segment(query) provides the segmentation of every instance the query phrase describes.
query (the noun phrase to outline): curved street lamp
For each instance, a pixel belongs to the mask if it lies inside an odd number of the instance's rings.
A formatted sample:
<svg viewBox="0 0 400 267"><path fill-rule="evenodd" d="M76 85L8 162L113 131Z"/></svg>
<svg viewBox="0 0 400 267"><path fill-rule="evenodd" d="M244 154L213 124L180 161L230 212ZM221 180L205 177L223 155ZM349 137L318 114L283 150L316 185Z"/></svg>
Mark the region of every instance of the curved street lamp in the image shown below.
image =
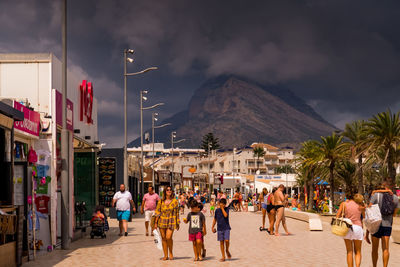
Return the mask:
<svg viewBox="0 0 400 267"><path fill-rule="evenodd" d="M158 116L158 113L154 112L152 114L152 182L153 188L155 185L155 172L154 168L155 160L155 151L154 147L155 141L155 129L157 129L172 125L171 123L167 123L162 125L156 126L155 125L155 121L156 121L159 119L155 116Z"/></svg>
<svg viewBox="0 0 400 267"><path fill-rule="evenodd" d="M123 179L125 186L129 189L128 173L127 148L127 77L129 76L133 76L143 74L153 70L157 70L159 68L155 67L150 67L138 72L131 73L127 73L127 63L133 63L134 59L128 57L128 54L134 54L134 50L132 49L125 49L124 52L124 175Z"/></svg>
<svg viewBox="0 0 400 267"><path fill-rule="evenodd" d="M174 131L172 132L171 133L171 154L172 158L171 163L172 166L171 173L170 185L172 189L172 177L174 170L174 150L173 152L174 148L174 144L180 143L186 141L186 139L183 139L176 141L173 140L176 138L176 132Z"/></svg>
<svg viewBox="0 0 400 267"><path fill-rule="evenodd" d="M143 107L143 101L147 100L147 96L143 96L149 92L146 90L141 90L140 93L140 126L141 146L141 180L140 193L142 198L144 194L144 181L143 177L144 171L144 161L143 156L144 158L143 147L143 110L147 110L155 108L164 105L164 103L158 103L154 105L147 107ZM154 142L153 144L153 150L154 148ZM152 179L154 180L154 175ZM150 67L149 70L151 69Z"/></svg>

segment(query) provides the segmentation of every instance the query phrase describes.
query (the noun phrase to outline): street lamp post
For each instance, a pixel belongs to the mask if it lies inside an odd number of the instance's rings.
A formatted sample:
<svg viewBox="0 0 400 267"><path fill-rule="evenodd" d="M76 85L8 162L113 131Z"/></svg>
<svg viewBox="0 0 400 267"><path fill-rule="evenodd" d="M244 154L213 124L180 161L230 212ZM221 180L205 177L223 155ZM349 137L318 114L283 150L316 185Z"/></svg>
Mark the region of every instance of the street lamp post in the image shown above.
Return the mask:
<svg viewBox="0 0 400 267"><path fill-rule="evenodd" d="M63 166L61 170L61 203L62 201L61 210L61 245L63 249L69 249L71 241L71 237L69 231L71 214L70 211L69 199L70 199L70 182L69 175L70 177L69 168L70 164L69 159L69 133L67 129L67 118L66 120L67 108L66 102L67 96L67 0L62 1L62 73L62 119L61 142L61 157L63 161ZM34 250L34 258L36 258L36 250ZM33 234L35 238L35 230ZM33 219L35 222L35 217Z"/></svg>
<svg viewBox="0 0 400 267"><path fill-rule="evenodd" d="M182 142L183 142L187 139L183 139L176 141L173 140L176 138L176 132L174 131L175 132L171 132L171 154L172 152L171 166L172 166L171 170L170 185L172 189L172 178L174 170L174 143L176 144Z"/></svg>
<svg viewBox="0 0 400 267"><path fill-rule="evenodd" d="M143 95L148 93L149 92L145 90L141 90L140 93L140 126L141 146L141 180L140 193L141 197L143 197L144 189L144 176L143 178L144 170L144 162L143 155L144 157L143 148L143 111L146 110L152 109L157 107L160 106L164 105L164 103L159 103L149 107L143 107L143 100L146 101L147 99L147 97ZM154 148L154 143L153 146Z"/></svg>
<svg viewBox="0 0 400 267"><path fill-rule="evenodd" d="M286 186L287 194L289 190L288 189L288 181L287 172L288 172L286 164L285 165L285 174L286 182Z"/></svg>
<svg viewBox="0 0 400 267"><path fill-rule="evenodd" d="M211 142L208 142L208 152L207 150L208 156L208 175L209 183L211 179L210 178L210 172L211 174L210 165L210 154L211 146L212 146Z"/></svg>
<svg viewBox="0 0 400 267"><path fill-rule="evenodd" d="M128 189L129 191L128 171L127 150L127 77L129 76L133 76L141 74L143 74L152 70L157 70L158 68L157 67L153 67L147 68L141 71L133 73L127 73L127 62L133 63L131 62L135 61L131 58L127 57L128 54L133 54L135 50L131 49L125 49L124 52L124 175L123 180L125 185Z"/></svg>
<svg viewBox="0 0 400 267"><path fill-rule="evenodd" d="M167 123L159 126L155 126L155 121L157 121L158 120L156 116L158 116L158 113L152 113L152 182L153 188L155 185L155 172L154 168L155 158L155 151L154 147L155 141L155 129L162 128L171 125L171 123Z"/></svg>

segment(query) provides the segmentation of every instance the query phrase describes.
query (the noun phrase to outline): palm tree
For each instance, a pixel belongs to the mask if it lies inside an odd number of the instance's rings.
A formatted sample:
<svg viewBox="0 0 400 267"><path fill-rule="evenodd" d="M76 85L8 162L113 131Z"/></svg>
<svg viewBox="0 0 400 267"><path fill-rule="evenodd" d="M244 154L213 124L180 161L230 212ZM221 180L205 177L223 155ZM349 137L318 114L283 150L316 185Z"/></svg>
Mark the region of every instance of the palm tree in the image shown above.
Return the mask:
<svg viewBox="0 0 400 267"><path fill-rule="evenodd" d="M320 163L329 170L329 181L331 194L330 192L330 200L333 205L335 204L335 198L334 193L336 188L335 186L334 175L335 167L338 161L345 158L345 152L342 141L343 137L339 136L334 133L331 134L333 135L325 137L321 137L320 150Z"/></svg>
<svg viewBox="0 0 400 267"><path fill-rule="evenodd" d="M254 147L253 150L253 156L257 158L257 171L259 168L259 158L264 157L266 152L265 151L262 147Z"/></svg>
<svg viewBox="0 0 400 267"><path fill-rule="evenodd" d="M387 181L392 188L395 184L396 170L395 166L396 162L397 148L400 141L400 126L399 113L393 114L389 109L385 112L381 112L371 118L367 123L367 129L368 139L365 141L368 145L367 151L371 152L372 154L376 154L380 152L384 152L384 157L380 159L382 160L382 164L386 166L388 176L386 179L386 183Z"/></svg>
<svg viewBox="0 0 400 267"><path fill-rule="evenodd" d="M355 188L355 179L354 179L356 172L356 165L349 160L346 159L341 161L336 165L336 172L337 174L343 181L347 190Z"/></svg>
<svg viewBox="0 0 400 267"><path fill-rule="evenodd" d="M303 142L301 150L298 153L300 157L299 160L299 164L297 169L299 177L301 177L303 181L300 181L306 186L308 193L308 209L311 210L314 205L314 188L315 178L320 168L319 164L318 164L320 156L320 144L314 140Z"/></svg>
<svg viewBox="0 0 400 267"><path fill-rule="evenodd" d="M357 166L358 182L357 190L358 188L358 193L363 194L364 189L363 174L363 159L365 148L365 144L364 142L367 136L366 125L364 120L358 120L351 123L346 124L345 129L342 135L348 139L348 141L344 143L351 153L352 158L358 158Z"/></svg>
<svg viewBox="0 0 400 267"><path fill-rule="evenodd" d="M280 173L295 173L295 172L292 166L288 164L284 164L286 165L279 166L275 168L275 173L279 174Z"/></svg>

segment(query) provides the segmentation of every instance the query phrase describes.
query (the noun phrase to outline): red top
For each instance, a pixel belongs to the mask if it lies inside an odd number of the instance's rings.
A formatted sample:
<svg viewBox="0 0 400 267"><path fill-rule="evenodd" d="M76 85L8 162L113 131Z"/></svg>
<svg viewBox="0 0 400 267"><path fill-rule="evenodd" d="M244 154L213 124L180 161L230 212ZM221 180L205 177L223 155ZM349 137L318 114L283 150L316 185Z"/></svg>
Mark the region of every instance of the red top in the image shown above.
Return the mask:
<svg viewBox="0 0 400 267"><path fill-rule="evenodd" d="M35 198L35 202L37 211L38 211L43 214L48 214L48 203L50 199L48 196L44 195Z"/></svg>

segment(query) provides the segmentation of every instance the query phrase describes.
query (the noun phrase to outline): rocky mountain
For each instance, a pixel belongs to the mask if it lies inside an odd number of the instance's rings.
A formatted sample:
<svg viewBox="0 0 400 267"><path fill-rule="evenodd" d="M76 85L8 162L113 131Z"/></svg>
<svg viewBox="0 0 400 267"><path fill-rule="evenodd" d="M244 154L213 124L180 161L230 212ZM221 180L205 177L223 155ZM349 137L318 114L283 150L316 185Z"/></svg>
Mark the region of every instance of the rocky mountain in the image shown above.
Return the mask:
<svg viewBox="0 0 400 267"><path fill-rule="evenodd" d="M298 144L306 140L319 138L323 135L331 134L336 128L327 122L300 98L288 89L271 85L262 85L237 76L220 76L205 83L196 90L187 108L161 123L171 122L172 126L157 130L156 141L165 143L166 147L170 146L170 131L177 131L178 139L185 138L186 142L178 145L182 147L199 147L202 137L207 133L211 132L220 139L221 146L225 148L240 147L256 142L263 142L275 145L290 144ZM128 144L130 147L140 145L140 138Z"/></svg>

